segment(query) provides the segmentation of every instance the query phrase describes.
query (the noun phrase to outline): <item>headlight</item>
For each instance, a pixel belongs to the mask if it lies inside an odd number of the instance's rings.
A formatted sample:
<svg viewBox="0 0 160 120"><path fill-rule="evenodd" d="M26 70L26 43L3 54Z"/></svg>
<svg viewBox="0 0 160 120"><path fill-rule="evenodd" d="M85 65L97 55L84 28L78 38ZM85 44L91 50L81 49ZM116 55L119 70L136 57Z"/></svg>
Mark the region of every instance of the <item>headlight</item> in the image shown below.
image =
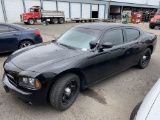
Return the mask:
<svg viewBox="0 0 160 120"><path fill-rule="evenodd" d="M33 78L21 77L19 79L19 85L26 88L33 89L37 89L41 88L41 85L38 79Z"/></svg>

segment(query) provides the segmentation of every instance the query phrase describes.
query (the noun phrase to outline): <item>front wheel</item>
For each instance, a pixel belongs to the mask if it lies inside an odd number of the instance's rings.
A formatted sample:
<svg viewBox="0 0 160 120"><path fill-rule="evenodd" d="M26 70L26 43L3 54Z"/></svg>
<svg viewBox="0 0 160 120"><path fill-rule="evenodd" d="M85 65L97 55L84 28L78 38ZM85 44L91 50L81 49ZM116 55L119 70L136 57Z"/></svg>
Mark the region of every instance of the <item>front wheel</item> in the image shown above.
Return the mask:
<svg viewBox="0 0 160 120"><path fill-rule="evenodd" d="M52 106L57 109L63 111L69 108L74 102L77 97L78 93L79 93L80 85L80 80L78 76L74 74L70 73L71 74L67 74L63 76L58 79L57 80L56 82L52 87L50 91L49 98L51 105Z"/></svg>
<svg viewBox="0 0 160 120"><path fill-rule="evenodd" d="M33 25L35 23L34 19L29 19L28 22L29 25Z"/></svg>
<svg viewBox="0 0 160 120"><path fill-rule="evenodd" d="M149 24L149 28L152 29L156 28L155 27L155 25L151 24Z"/></svg>
<svg viewBox="0 0 160 120"><path fill-rule="evenodd" d="M151 49L149 48L147 48L143 53L139 61L138 66L139 68L143 69L147 67L150 61L151 57Z"/></svg>

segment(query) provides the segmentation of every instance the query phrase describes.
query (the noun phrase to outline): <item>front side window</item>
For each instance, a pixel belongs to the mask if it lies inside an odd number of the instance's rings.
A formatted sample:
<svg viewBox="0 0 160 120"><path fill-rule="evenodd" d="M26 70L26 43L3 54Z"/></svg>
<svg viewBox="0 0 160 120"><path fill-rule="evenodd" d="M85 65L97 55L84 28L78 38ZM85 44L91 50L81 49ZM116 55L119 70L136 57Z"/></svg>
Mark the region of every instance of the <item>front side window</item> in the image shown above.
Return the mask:
<svg viewBox="0 0 160 120"><path fill-rule="evenodd" d="M137 39L140 35L140 31L139 31L135 29L127 28L125 29L126 33L127 41L132 41Z"/></svg>
<svg viewBox="0 0 160 120"><path fill-rule="evenodd" d="M10 31L8 26L2 25L0 25L0 33L9 32Z"/></svg>
<svg viewBox="0 0 160 120"><path fill-rule="evenodd" d="M90 49L90 47L89 43L92 41L96 41L99 35L99 30L94 30L82 28L73 28L71 29L62 35L57 41L57 43L65 45L76 48L85 49Z"/></svg>
<svg viewBox="0 0 160 120"><path fill-rule="evenodd" d="M34 12L34 10L35 9L31 8L30 7L29 12Z"/></svg>
<svg viewBox="0 0 160 120"><path fill-rule="evenodd" d="M114 29L116 30L107 31L103 37L102 42L104 43L105 42L109 42L113 44L114 45L120 44L123 43L123 33L122 29Z"/></svg>
<svg viewBox="0 0 160 120"><path fill-rule="evenodd" d="M17 31L15 28L9 27L9 30L12 31Z"/></svg>
<svg viewBox="0 0 160 120"><path fill-rule="evenodd" d="M158 9L156 13L158 16L160 13L160 9Z"/></svg>

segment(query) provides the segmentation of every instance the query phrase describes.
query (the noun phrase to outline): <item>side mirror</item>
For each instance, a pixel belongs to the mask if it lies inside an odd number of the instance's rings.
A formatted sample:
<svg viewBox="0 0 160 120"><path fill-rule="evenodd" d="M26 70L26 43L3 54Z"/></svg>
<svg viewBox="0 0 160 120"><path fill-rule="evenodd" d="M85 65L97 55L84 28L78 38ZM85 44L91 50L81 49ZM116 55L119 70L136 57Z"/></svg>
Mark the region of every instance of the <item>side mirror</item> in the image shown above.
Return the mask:
<svg viewBox="0 0 160 120"><path fill-rule="evenodd" d="M97 41L92 41L88 44L90 45L90 49L92 49L96 47L97 43Z"/></svg>
<svg viewBox="0 0 160 120"><path fill-rule="evenodd" d="M106 42L102 44L102 48L105 48L103 49L108 48L112 48L113 46L114 45L110 42Z"/></svg>

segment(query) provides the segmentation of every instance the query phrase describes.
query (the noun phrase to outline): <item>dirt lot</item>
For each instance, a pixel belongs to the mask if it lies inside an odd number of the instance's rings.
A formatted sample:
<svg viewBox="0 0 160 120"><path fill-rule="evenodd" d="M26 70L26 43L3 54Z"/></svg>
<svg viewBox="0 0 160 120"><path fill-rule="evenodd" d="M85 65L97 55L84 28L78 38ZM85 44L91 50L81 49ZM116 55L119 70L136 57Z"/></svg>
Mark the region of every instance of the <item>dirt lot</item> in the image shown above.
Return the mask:
<svg viewBox="0 0 160 120"><path fill-rule="evenodd" d="M131 112L135 105L141 101L142 101L145 96L160 76L160 61L159 63L160 57L160 30L158 29L150 30L147 23L144 24L140 24L136 25L144 29L149 32L155 33L158 37L158 42L156 50L152 56L152 60L147 68L143 70L133 67L117 75L99 83L80 93L77 99L70 109L66 110L68 111L60 112L55 110L47 104L48 105L42 106L30 106L26 104L21 101L11 92L7 94L4 90L0 81L0 120L42 120L52 120L50 119L59 120L85 120L83 119L90 120L128 120ZM46 26L39 24L32 26L24 26L27 27L35 27L40 29L43 37L44 41L48 41L54 39L70 28L76 25L76 23L69 23L62 25L52 25ZM0 57L0 79L3 74L3 63L9 54L2 54ZM84 23L79 23L82 24Z"/></svg>

